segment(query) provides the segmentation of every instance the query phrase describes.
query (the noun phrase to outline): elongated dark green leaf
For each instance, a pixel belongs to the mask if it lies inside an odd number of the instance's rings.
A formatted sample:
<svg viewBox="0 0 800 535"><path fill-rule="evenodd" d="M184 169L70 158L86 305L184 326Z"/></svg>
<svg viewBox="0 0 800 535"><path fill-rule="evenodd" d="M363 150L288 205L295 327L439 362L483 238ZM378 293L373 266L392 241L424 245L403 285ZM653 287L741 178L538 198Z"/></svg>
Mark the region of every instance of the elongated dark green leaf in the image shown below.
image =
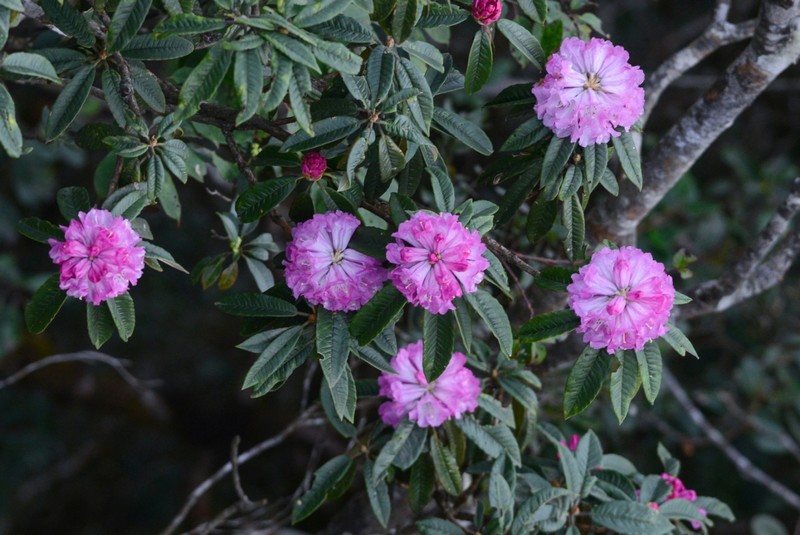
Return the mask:
<svg viewBox="0 0 800 535"><path fill-rule="evenodd" d="M317 352L322 356L321 365L326 379L329 385L333 385L338 382L347 366L347 358L349 354L350 338L348 331L348 325L344 314L331 312L321 307L317 312L316 335Z"/></svg>
<svg viewBox="0 0 800 535"><path fill-rule="evenodd" d="M476 32L470 49L464 83L464 88L467 93L475 93L486 83L492 71L493 63L493 53L491 40L487 32L482 28Z"/></svg>
<svg viewBox="0 0 800 535"><path fill-rule="evenodd" d="M106 102L112 115L119 126L124 127L127 125L127 120L125 115L127 107L121 94L120 87L120 83L121 79L119 74L111 68L107 68L102 71L101 78L102 86Z"/></svg>
<svg viewBox="0 0 800 535"><path fill-rule="evenodd" d="M59 274L54 274L45 281L35 292L30 302L26 305L24 313L25 322L29 331L34 334L38 334L44 331L54 318L66 300L67 296L65 292L59 288Z"/></svg>
<svg viewBox="0 0 800 535"><path fill-rule="evenodd" d="M527 120L514 130L501 147L499 151L508 152L512 152L527 149L546 137L551 132L538 118L534 117Z"/></svg>
<svg viewBox="0 0 800 535"><path fill-rule="evenodd" d="M492 142L479 126L449 111L442 108L436 107L434 110L434 121L442 130L451 135L466 145L480 153L486 155L490 155L493 151Z"/></svg>
<svg viewBox="0 0 800 535"><path fill-rule="evenodd" d="M560 138L553 135L547 150L542 164L540 185L544 190L555 181L574 150L575 144L570 142L568 138Z"/></svg>
<svg viewBox="0 0 800 535"><path fill-rule="evenodd" d="M399 315L407 301L405 297L392 284L388 284L357 312L350 322L350 334L363 346L368 344L374 339Z"/></svg>
<svg viewBox="0 0 800 535"><path fill-rule="evenodd" d="M239 216L243 222L251 222L257 220L265 215L287 197L293 190L297 180L293 178L277 178L262 182L246 190L242 194L236 202L236 209Z"/></svg>
<svg viewBox="0 0 800 535"><path fill-rule="evenodd" d="M516 513L512 526L512 535L524 535L533 532L536 520L535 516L540 510L544 506L549 502L557 499L571 496L571 492L566 489L554 487L546 487L536 492L522 503Z"/></svg>
<svg viewBox="0 0 800 535"><path fill-rule="evenodd" d="M259 385L266 381L279 369L287 362L294 352L302 333L302 327L295 326L283 331L268 344L261 352L258 358L251 367L246 376L242 388L244 389Z"/></svg>
<svg viewBox="0 0 800 535"><path fill-rule="evenodd" d="M399 453L408 439L415 425L414 423L406 419L401 422L395 429L391 438L383 447L375 460L373 468L373 480L377 481L383 479L387 470Z"/></svg>
<svg viewBox="0 0 800 535"><path fill-rule="evenodd" d="M595 185L600 182L606 169L608 158L608 148L606 144L594 144L583 148L584 166L584 173L586 181L590 189L594 189Z"/></svg>
<svg viewBox="0 0 800 535"><path fill-rule="evenodd" d="M210 48L206 54L189 75L182 86L179 96L179 103L174 114L174 120L179 123L193 115L199 110L201 102L210 100L214 95L228 70L231 60L232 52L218 45Z"/></svg>
<svg viewBox="0 0 800 535"><path fill-rule="evenodd" d="M367 70L367 82L371 95L372 103L377 104L385 99L391 89L394 76L395 62L395 56L387 52L386 46L378 46L373 49L368 59Z"/></svg>
<svg viewBox="0 0 800 535"><path fill-rule="evenodd" d="M566 291L567 286L572 283L572 275L577 272L573 269L554 266L542 270L538 275L534 277L534 283L543 288L559 291Z"/></svg>
<svg viewBox="0 0 800 535"><path fill-rule="evenodd" d="M296 501L292 510L292 523L297 523L310 515L335 492L337 485L347 478L348 474L352 477L353 460L344 454L330 460L315 471L312 486L300 499Z"/></svg>
<svg viewBox="0 0 800 535"><path fill-rule="evenodd" d="M408 438L392 462L393 465L403 470L408 470L415 463L422 453L427 443L428 435L427 428L414 425Z"/></svg>
<svg viewBox="0 0 800 535"><path fill-rule="evenodd" d="M423 41L408 41L401 47L413 58L415 58L428 65L435 70L444 73L444 59L441 52L434 46Z"/></svg>
<svg viewBox="0 0 800 535"><path fill-rule="evenodd" d="M596 397L609 374L611 356L604 351L586 347L578 358L574 365L566 382L564 398L564 418L569 418L578 414L587 408Z"/></svg>
<svg viewBox="0 0 800 535"><path fill-rule="evenodd" d="M87 302L86 306L87 316L87 328L90 340L97 350L110 339L114 331L114 322L106 303L101 303L97 306Z"/></svg>
<svg viewBox="0 0 800 535"><path fill-rule="evenodd" d="M642 534L657 535L672 533L674 527L669 520L652 509L647 504L630 501L611 501L599 505L593 508L591 512L592 522L625 535L638 535Z"/></svg>
<svg viewBox="0 0 800 535"><path fill-rule="evenodd" d="M620 136L612 138L613 143L623 169L631 182L640 190L642 189L643 181L640 156L638 149L636 147L630 132L622 132Z"/></svg>
<svg viewBox="0 0 800 535"><path fill-rule="evenodd" d="M91 208L90 198L87 189L80 187L68 187L60 189L57 193L57 203L62 216L68 221L78 218L78 212L88 212Z"/></svg>
<svg viewBox="0 0 800 535"><path fill-rule="evenodd" d="M369 43L372 39L372 35L369 29L364 26L358 21L351 17L343 15L338 15L332 19L317 25L307 28L311 32L324 38L347 43Z"/></svg>
<svg viewBox="0 0 800 535"><path fill-rule="evenodd" d="M435 518L427 518L416 522L415 526L421 535L463 535L464 531L459 525L444 519L433 517Z"/></svg>
<svg viewBox="0 0 800 535"><path fill-rule="evenodd" d="M264 68L256 50L248 50L236 52L234 64L234 87L242 109L236 116L236 126L246 121L254 115L258 107L264 80L263 72Z"/></svg>
<svg viewBox="0 0 800 535"><path fill-rule="evenodd" d="M3 84L0 84L0 143L11 158L18 158L22 152L23 138L16 119L14 101Z"/></svg>
<svg viewBox="0 0 800 535"><path fill-rule="evenodd" d="M324 119L320 121L313 123L312 128L315 134L310 136L307 132L299 131L288 138L284 143L282 147L283 151L293 150L300 151L305 151L338 141L347 137L357 131L361 127L361 123L356 117L341 116Z"/></svg>
<svg viewBox="0 0 800 535"><path fill-rule="evenodd" d="M554 337L568 332L580 325L580 320L570 309L546 313L536 316L522 326L519 332L519 337L527 342L534 342Z"/></svg>
<svg viewBox="0 0 800 535"><path fill-rule="evenodd" d="M627 414L632 400L639 388L639 375L637 358L633 351L624 351L622 359L619 368L612 373L609 387L613 409L621 425Z"/></svg>
<svg viewBox="0 0 800 535"><path fill-rule="evenodd" d="M535 243L542 239L549 231L552 227L556 217L558 209L558 201L546 201L542 198L538 198L531 206L526 224L526 233L531 243Z"/></svg>
<svg viewBox="0 0 800 535"><path fill-rule="evenodd" d="M465 416L460 419L455 421L456 425L466 436L471 441L480 449L493 458L500 456L504 451L503 446L488 430L485 426L481 426L472 416Z"/></svg>
<svg viewBox="0 0 800 535"><path fill-rule="evenodd" d="M124 49L127 44L136 34L144 21L151 6L152 0L120 0L112 17L108 32L106 47L107 53L112 53Z"/></svg>
<svg viewBox="0 0 800 535"><path fill-rule="evenodd" d="M313 49L314 54L319 61L342 73L356 75L360 72L362 62L361 57L350 51L347 47L342 44L323 41L319 41Z"/></svg>
<svg viewBox="0 0 800 535"><path fill-rule="evenodd" d="M93 46L95 42L95 38L90 28L88 23L77 9L73 5L68 2L55 0L40 0L40 4L48 17L56 26L66 34L76 38L79 45L86 48Z"/></svg>
<svg viewBox="0 0 800 535"><path fill-rule="evenodd" d="M207 32L223 30L227 27L226 21L222 19L204 17L189 13L170 16L158 24L154 31L156 34L179 35L193 35Z"/></svg>
<svg viewBox="0 0 800 535"><path fill-rule="evenodd" d="M405 102L417 127L427 135L429 131L434 112L433 95L427 80L420 70L409 60L405 58L401 58L397 65L396 70L397 78L402 88L413 88L420 92L415 98L410 98Z"/></svg>
<svg viewBox="0 0 800 535"><path fill-rule="evenodd" d="M357 168L362 164L366 158L369 144L365 137L362 136L357 138L352 145L348 154L346 165L346 176L351 183L355 181ZM378 176L372 176L367 178L370 180L378 180Z"/></svg>
<svg viewBox="0 0 800 535"><path fill-rule="evenodd" d="M0 70L12 73L17 75L35 77L45 79L61 85L61 81L52 64L42 55L24 52L18 52L7 55L0 65Z"/></svg>
<svg viewBox="0 0 800 535"><path fill-rule="evenodd" d="M497 27L506 37L509 41L522 55L538 69L540 69L545 59L544 51L536 38L530 32L520 25L508 19L501 18L497 23Z"/></svg>
<svg viewBox="0 0 800 535"><path fill-rule="evenodd" d="M689 339L683 334L681 330L671 323L667 323L668 332L661 337L681 356L685 356L687 352L696 357L699 358L697 352Z"/></svg>
<svg viewBox="0 0 800 535"><path fill-rule="evenodd" d="M583 183L583 176L580 168L574 165L569 165L566 171L558 193L558 199L564 202L575 194L579 189Z"/></svg>
<svg viewBox="0 0 800 535"><path fill-rule="evenodd" d="M106 301L111 316L121 339L126 342L134 332L135 326L135 309L133 300L128 292Z"/></svg>
<svg viewBox="0 0 800 535"><path fill-rule="evenodd" d="M34 217L30 217L20 220L17 224L17 231L21 234L40 243L48 243L48 239L55 239L63 241L64 237L64 232L57 226L47 221Z"/></svg>
<svg viewBox="0 0 800 535"><path fill-rule="evenodd" d="M465 297L470 306L475 310L498 341L501 351L506 357L510 357L513 347L513 335L510 323L506 312L502 305L492 296L488 292L481 290L474 291L476 292L466 294Z"/></svg>
<svg viewBox="0 0 800 535"><path fill-rule="evenodd" d="M440 26L453 26L465 20L470 16L469 12L454 5L447 4L432 3L428 4L417 24L418 28L432 28Z"/></svg>
<svg viewBox="0 0 800 535"><path fill-rule="evenodd" d="M277 50L295 62L303 65L318 73L320 72L315 58L310 48L300 41L288 36L275 32L271 32L263 35L274 47Z"/></svg>
<svg viewBox="0 0 800 535"><path fill-rule="evenodd" d="M0 0L0 8L5 8L13 11L24 12L24 7L21 0Z"/></svg>
<svg viewBox="0 0 800 535"><path fill-rule="evenodd" d="M165 180L165 170L162 162L160 158L153 157L148 160L146 168L146 172L148 193L148 197L153 201L160 194Z"/></svg>
<svg viewBox="0 0 800 535"><path fill-rule="evenodd" d="M531 92L531 87L530 83L523 83L521 84L514 84L509 86L504 89L494 98L487 102L486 107L500 107L513 106L532 105L536 103L536 99Z"/></svg>
<svg viewBox="0 0 800 535"><path fill-rule="evenodd" d="M453 354L455 337L452 314L448 313L442 314L434 314L427 311L424 313L423 332L423 371L428 381L432 382L442 374L449 363Z"/></svg>
<svg viewBox="0 0 800 535"><path fill-rule="evenodd" d="M288 87L289 100L292 112L298 124L302 130L311 135L315 135L311 124L311 114L309 105L304 98L305 91L301 85L301 82L308 78L308 69L302 65L296 63L292 65L292 75L289 80Z"/></svg>
<svg viewBox="0 0 800 535"><path fill-rule="evenodd" d="M303 28L323 23L342 13L350 4L353 0L314 0L306 5L293 19L294 24Z"/></svg>
<svg viewBox="0 0 800 535"><path fill-rule="evenodd" d="M441 212L452 212L455 207L455 194L453 185L449 177L445 171L437 167L428 167L427 170L431 177L431 185L434 196L434 202L437 209Z"/></svg>
<svg viewBox="0 0 800 535"><path fill-rule="evenodd" d="M226 295L219 300L215 304L219 309L228 314L247 317L294 317L297 313L297 308L292 304L279 298L257 293L235 293Z"/></svg>
<svg viewBox="0 0 800 535"><path fill-rule="evenodd" d="M561 222L567 230L567 234L564 238L564 247L570 260L574 260L583 256L583 242L586 235L586 221L583 214L583 207L577 195L573 195L561 208Z"/></svg>
<svg viewBox="0 0 800 535"><path fill-rule="evenodd" d="M95 66L88 65L79 69L71 80L67 82L50 110L45 128L45 138L50 142L67 129L82 107L91 89L95 75Z"/></svg>
<svg viewBox="0 0 800 535"><path fill-rule="evenodd" d="M383 528L387 526L391 512L391 502L389 494L388 486L384 480L375 481L372 476L373 466L372 461L366 458L363 468L363 472L365 485L369 502L376 518Z"/></svg>
<svg viewBox="0 0 800 535"><path fill-rule="evenodd" d="M430 452L436 476L445 492L453 496L457 496L461 493L462 485L462 479L455 457L450 449L442 445L436 433L432 433L430 441Z"/></svg>
<svg viewBox="0 0 800 535"><path fill-rule="evenodd" d="M189 54L195 49L190 40L175 36L157 38L149 34L135 35L127 44L121 52L123 56L129 59L146 60L165 60L183 57Z"/></svg>
<svg viewBox="0 0 800 535"><path fill-rule="evenodd" d="M538 174L533 170L523 171L520 177L511 184L506 193L500 200L499 209L495 217L498 226L508 223L514 216L518 214L520 208L533 190L539 178Z"/></svg>
<svg viewBox="0 0 800 535"><path fill-rule="evenodd" d="M398 44L406 40L410 35L416 23L419 14L420 6L418 0L398 0L392 19L392 35Z"/></svg>
<svg viewBox="0 0 800 535"><path fill-rule="evenodd" d="M164 94L155 75L145 68L140 68L133 64L130 65L131 81L135 91L150 108L159 113L164 113L166 109L166 102Z"/></svg>
<svg viewBox="0 0 800 535"><path fill-rule="evenodd" d="M425 507L430 501L434 489L435 483L434 476L435 472L435 468L431 460L428 456L421 456L411 468L409 480L408 498L411 509L415 514L420 514Z"/></svg>
<svg viewBox="0 0 800 535"><path fill-rule="evenodd" d="M646 398L653 404L660 390L662 375L662 362L661 353L656 342L650 341L641 351L637 350L636 354L639 370L639 375Z"/></svg>

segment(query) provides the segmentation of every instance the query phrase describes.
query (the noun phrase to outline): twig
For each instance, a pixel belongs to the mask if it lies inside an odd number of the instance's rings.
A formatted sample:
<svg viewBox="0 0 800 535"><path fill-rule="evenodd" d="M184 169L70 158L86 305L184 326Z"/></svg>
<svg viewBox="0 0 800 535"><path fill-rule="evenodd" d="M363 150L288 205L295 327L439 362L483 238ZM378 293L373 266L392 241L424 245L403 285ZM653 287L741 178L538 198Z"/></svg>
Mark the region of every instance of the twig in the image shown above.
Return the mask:
<svg viewBox="0 0 800 535"><path fill-rule="evenodd" d="M239 471L238 468L238 448L240 441L240 436L238 435L234 437L231 446L231 453L232 475L234 487L242 503L249 505L253 503L244 491L241 484Z"/></svg>
<svg viewBox="0 0 800 535"><path fill-rule="evenodd" d="M315 374L318 368L318 361L312 360L308 365L304 378L302 394L301 399L300 410L304 410L308 406L311 392L310 391L312 382Z"/></svg>
<svg viewBox="0 0 800 535"><path fill-rule="evenodd" d="M110 196L117 189L121 175L124 165L124 158L117 156L115 164L115 168L108 186L107 196Z"/></svg>
<svg viewBox="0 0 800 535"><path fill-rule="evenodd" d="M523 271L533 276L539 275L539 271L527 263L514 253L492 238L485 234L483 241L490 250L498 256L506 260Z"/></svg>
<svg viewBox="0 0 800 535"><path fill-rule="evenodd" d="M197 533L200 535L207 535L224 522L237 513L247 513L267 504L268 500L264 499L256 502L245 503L241 501L237 502L221 511L214 519L191 530L189 534Z"/></svg>
<svg viewBox="0 0 800 535"><path fill-rule="evenodd" d="M784 485L767 474L757 467L746 457L729 443L722 433L709 423L701 411L692 401L687 393L673 375L665 368L663 376L664 382L694 423L707 437L719 449L732 461L743 478L760 484L800 512L800 496Z"/></svg>
<svg viewBox="0 0 800 535"><path fill-rule="evenodd" d="M323 418L310 418L318 410L316 405L306 410L278 434L258 444L236 458L240 466L264 452L279 445L298 428L323 425L327 421ZM197 502L210 488L233 470L233 462L229 461L194 489L187 499L183 507L162 533L162 535L169 535L174 532Z"/></svg>
<svg viewBox="0 0 800 535"><path fill-rule="evenodd" d="M244 157L233 136L233 131L231 127L222 128L222 132L226 140L227 144L233 155L237 165L248 181L252 185L257 183L257 178Z"/></svg>
<svg viewBox="0 0 800 535"><path fill-rule="evenodd" d="M120 83L120 92L125 102L138 117L142 118L142 113L136 100L129 66L126 60L122 57L120 53L116 52L111 56L119 67L121 80Z"/></svg>

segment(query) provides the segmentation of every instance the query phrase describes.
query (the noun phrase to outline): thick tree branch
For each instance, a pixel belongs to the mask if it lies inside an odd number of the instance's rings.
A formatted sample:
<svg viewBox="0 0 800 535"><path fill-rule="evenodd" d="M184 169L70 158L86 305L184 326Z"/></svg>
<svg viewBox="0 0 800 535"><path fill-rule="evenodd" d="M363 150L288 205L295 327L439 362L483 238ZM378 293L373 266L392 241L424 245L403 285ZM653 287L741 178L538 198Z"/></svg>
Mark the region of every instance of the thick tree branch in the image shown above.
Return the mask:
<svg viewBox="0 0 800 535"><path fill-rule="evenodd" d="M720 431L708 422L703 414L690 398L688 394L668 370L664 370L663 378L666 385L686 412L692 421L708 439L728 457L734 464L742 477L762 485L795 509L800 511L800 496L753 464L750 460L730 444Z"/></svg>
<svg viewBox="0 0 800 535"><path fill-rule="evenodd" d="M708 90L666 134L645 161L643 167L645 186L640 193L630 183L625 184L619 196L599 205L589 215L587 226L595 242L607 238L621 244L634 242L637 226L705 151L776 77L800 57L800 0L763 0L753 39L744 51L726 71L724 75Z"/></svg>

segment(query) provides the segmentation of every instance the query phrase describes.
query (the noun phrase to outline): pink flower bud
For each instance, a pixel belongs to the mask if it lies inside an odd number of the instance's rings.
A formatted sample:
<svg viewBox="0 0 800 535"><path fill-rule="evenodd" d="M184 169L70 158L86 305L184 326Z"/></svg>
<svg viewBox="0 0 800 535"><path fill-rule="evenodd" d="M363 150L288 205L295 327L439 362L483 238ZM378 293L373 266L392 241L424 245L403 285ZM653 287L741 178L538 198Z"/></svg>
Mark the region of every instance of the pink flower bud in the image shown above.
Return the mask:
<svg viewBox="0 0 800 535"><path fill-rule="evenodd" d="M301 167L303 177L309 180L314 181L319 180L327 169L327 162L324 156L317 152L311 152L304 155L302 160Z"/></svg>
<svg viewBox="0 0 800 535"><path fill-rule="evenodd" d="M501 17L502 9L502 0L474 0L472 7L472 13L475 20L483 25L488 25L494 23Z"/></svg>

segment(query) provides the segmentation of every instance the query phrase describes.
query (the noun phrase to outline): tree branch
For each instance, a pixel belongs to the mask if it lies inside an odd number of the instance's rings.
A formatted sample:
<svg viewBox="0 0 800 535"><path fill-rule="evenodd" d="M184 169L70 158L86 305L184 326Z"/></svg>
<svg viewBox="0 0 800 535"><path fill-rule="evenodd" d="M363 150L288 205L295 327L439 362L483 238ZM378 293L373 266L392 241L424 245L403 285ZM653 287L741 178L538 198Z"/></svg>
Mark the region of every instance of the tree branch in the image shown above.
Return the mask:
<svg viewBox="0 0 800 535"><path fill-rule="evenodd" d="M539 274L538 270L526 262L513 252L492 238L486 235L481 239L493 253L509 262L529 274L535 276Z"/></svg>
<svg viewBox="0 0 800 535"><path fill-rule="evenodd" d="M587 225L593 233L592 239L597 243L606 237L620 244L633 243L637 226L707 149L776 77L800 57L800 0L763 0L754 36L747 48L729 67L724 74L686 113L663 137L642 166L646 184L640 193L629 183L624 184L618 197L609 199L591 211Z"/></svg>
<svg viewBox="0 0 800 535"><path fill-rule="evenodd" d="M760 484L800 512L800 496L773 478L756 466L746 457L729 443L722 433L709 423L701 411L692 401L687 393L671 373L665 368L663 378L666 385L689 416L692 421L707 437L719 449L732 461L743 478Z"/></svg>

